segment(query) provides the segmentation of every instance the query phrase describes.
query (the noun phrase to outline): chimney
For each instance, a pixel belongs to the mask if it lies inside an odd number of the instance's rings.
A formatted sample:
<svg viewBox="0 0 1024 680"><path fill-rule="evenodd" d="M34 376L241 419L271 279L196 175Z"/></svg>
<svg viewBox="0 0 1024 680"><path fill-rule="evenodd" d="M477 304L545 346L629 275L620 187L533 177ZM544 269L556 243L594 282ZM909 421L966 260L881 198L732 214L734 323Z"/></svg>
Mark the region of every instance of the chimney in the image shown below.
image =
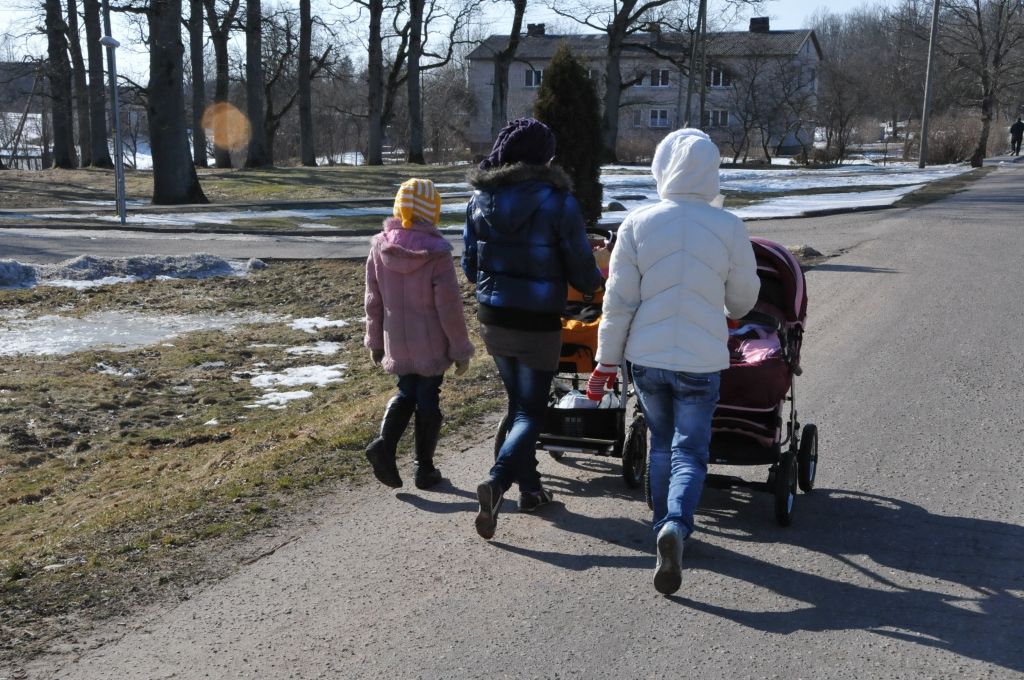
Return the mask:
<svg viewBox="0 0 1024 680"><path fill-rule="evenodd" d="M770 30L769 21L769 17L751 17L749 24L749 32L754 33L768 33Z"/></svg>
<svg viewBox="0 0 1024 680"><path fill-rule="evenodd" d="M545 36L545 23L539 23L537 24L527 24L527 36L535 37L536 36Z"/></svg>

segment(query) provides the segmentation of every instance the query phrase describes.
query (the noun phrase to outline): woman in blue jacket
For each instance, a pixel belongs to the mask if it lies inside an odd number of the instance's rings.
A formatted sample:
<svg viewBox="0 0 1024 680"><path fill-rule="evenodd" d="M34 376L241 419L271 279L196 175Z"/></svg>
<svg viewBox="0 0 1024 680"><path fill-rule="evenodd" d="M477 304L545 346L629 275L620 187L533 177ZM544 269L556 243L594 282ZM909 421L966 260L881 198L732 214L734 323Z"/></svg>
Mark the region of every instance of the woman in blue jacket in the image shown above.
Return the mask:
<svg viewBox="0 0 1024 680"><path fill-rule="evenodd" d="M589 245L580 208L571 193L571 181L561 168L549 164L555 155L555 138L550 128L533 118L510 121L500 132L490 154L468 178L475 190L468 204L462 265L467 278L475 284L481 335L496 364L508 395L509 430L488 478L477 486L480 510L475 522L477 532L487 540L494 535L498 512L505 492L516 482L520 489L520 511L531 512L551 501L551 493L542 487L537 469L535 442L542 426L552 379L557 368L561 346L560 319L566 301L568 284L586 294L595 292L603 283Z"/></svg>

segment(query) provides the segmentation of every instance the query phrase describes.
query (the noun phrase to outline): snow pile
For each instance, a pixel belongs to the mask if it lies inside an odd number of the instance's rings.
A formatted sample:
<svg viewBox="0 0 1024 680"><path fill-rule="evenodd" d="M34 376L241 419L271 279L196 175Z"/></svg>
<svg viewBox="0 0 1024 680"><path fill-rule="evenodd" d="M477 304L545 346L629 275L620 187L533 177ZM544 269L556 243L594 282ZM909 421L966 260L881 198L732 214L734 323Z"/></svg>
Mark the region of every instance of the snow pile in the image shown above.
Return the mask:
<svg viewBox="0 0 1024 680"><path fill-rule="evenodd" d="M26 288L34 286L36 282L36 272L33 266L29 265L25 265L12 260L0 260L0 288Z"/></svg>
<svg viewBox="0 0 1024 680"><path fill-rule="evenodd" d="M341 348L341 343L325 341L319 341L313 345L288 347L285 351L288 354L303 356L304 355L317 355L328 356L336 354Z"/></svg>
<svg viewBox="0 0 1024 680"><path fill-rule="evenodd" d="M0 288L17 288L30 287L36 284L69 287L80 289L110 284L158 279L175 279L179 278L200 279L209 277L242 275L248 271L265 267L262 261L253 259L246 263L229 261L212 255L200 253L186 256L157 256L149 255L119 258L107 257L80 256L57 264L24 264L9 260L0 260Z"/></svg>

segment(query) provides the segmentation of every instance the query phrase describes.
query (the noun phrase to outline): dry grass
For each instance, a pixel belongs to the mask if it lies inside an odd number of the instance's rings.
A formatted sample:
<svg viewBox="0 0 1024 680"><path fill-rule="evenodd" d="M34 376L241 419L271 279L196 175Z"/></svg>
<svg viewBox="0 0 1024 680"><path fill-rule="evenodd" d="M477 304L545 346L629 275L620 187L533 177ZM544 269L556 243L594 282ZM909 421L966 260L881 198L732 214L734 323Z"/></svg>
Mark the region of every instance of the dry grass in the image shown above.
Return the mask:
<svg viewBox="0 0 1024 680"><path fill-rule="evenodd" d="M394 389L393 380L371 365L363 348L361 323L308 335L282 322L221 332L197 332L131 352L89 351L55 357L5 357L0 366L0 609L0 659L31 653L66 626L66 617L97 618L132 608L162 588L203 578L203 555L212 545L270 524L283 510L340 479L365 476L367 467L361 451L372 436L383 405ZM16 309L30 317L52 313L76 315L105 310L135 310L141 314L258 311L292 317L317 316L355 320L362 317L362 264L349 262L278 263L246 278L125 284L84 291L45 288L0 292L0 310ZM247 408L261 393L245 379L260 370L279 371L290 366L347 363L344 382L313 390L314 396L278 411ZM498 406L502 395L490 360L477 360L466 377L450 378L442 392L449 432L475 421ZM295 357L283 349L318 340L341 342L342 352L332 357ZM131 370L133 378L104 374L99 364Z"/></svg>

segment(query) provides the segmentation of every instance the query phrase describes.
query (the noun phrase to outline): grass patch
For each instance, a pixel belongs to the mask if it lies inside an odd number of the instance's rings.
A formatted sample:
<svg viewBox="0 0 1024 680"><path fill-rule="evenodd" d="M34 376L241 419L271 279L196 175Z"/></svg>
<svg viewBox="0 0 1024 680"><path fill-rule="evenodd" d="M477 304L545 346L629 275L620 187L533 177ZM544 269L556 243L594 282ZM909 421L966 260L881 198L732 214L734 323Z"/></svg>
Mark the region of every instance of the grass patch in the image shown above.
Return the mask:
<svg viewBox="0 0 1024 680"><path fill-rule="evenodd" d="M207 197L213 204L283 200L344 199L375 197L393 197L398 185L409 177L426 176L439 183L463 182L470 166L429 166L397 164L384 166L284 167L261 169L211 169L198 171L200 183ZM0 209L57 207L76 205L81 201L114 201L114 174L112 170L88 168L73 170L51 169L40 171L4 170L4 187L0 191ZM152 173L148 171L129 171L125 175L126 198L132 201L149 202L152 195Z"/></svg>
<svg viewBox="0 0 1024 680"><path fill-rule="evenodd" d="M201 556L213 546L270 525L279 514L340 479L365 477L368 467L361 451L374 434L384 404L394 391L394 380L372 365L362 346L363 263L327 260L311 262L278 262L247 277L120 284L82 291L54 287L0 292L0 312L16 310L28 319L46 314L83 315L103 310L128 310L143 314L259 311L285 317L321 316L351 320L351 325L310 334L282 322L239 327L231 331L190 333L161 344L126 352L86 351L64 356L6 357L0 364L0 606L6 614L0 626L0 659L32 652L62 630L61 617L71 612L97 618L135 606L154 593L154 585L190 584L202 573ZM448 378L441 394L449 432L472 425L504 401L493 364L482 352L465 376ZM314 364L346 364L343 382L312 389L313 398L290 402L286 409L247 408L263 393L248 381L260 372ZM321 339L342 345L334 357L298 356L284 352L287 347L312 344ZM466 287L467 319L475 325L471 289ZM103 373L98 365L116 368L122 375ZM31 638L17 631L34 630Z"/></svg>

